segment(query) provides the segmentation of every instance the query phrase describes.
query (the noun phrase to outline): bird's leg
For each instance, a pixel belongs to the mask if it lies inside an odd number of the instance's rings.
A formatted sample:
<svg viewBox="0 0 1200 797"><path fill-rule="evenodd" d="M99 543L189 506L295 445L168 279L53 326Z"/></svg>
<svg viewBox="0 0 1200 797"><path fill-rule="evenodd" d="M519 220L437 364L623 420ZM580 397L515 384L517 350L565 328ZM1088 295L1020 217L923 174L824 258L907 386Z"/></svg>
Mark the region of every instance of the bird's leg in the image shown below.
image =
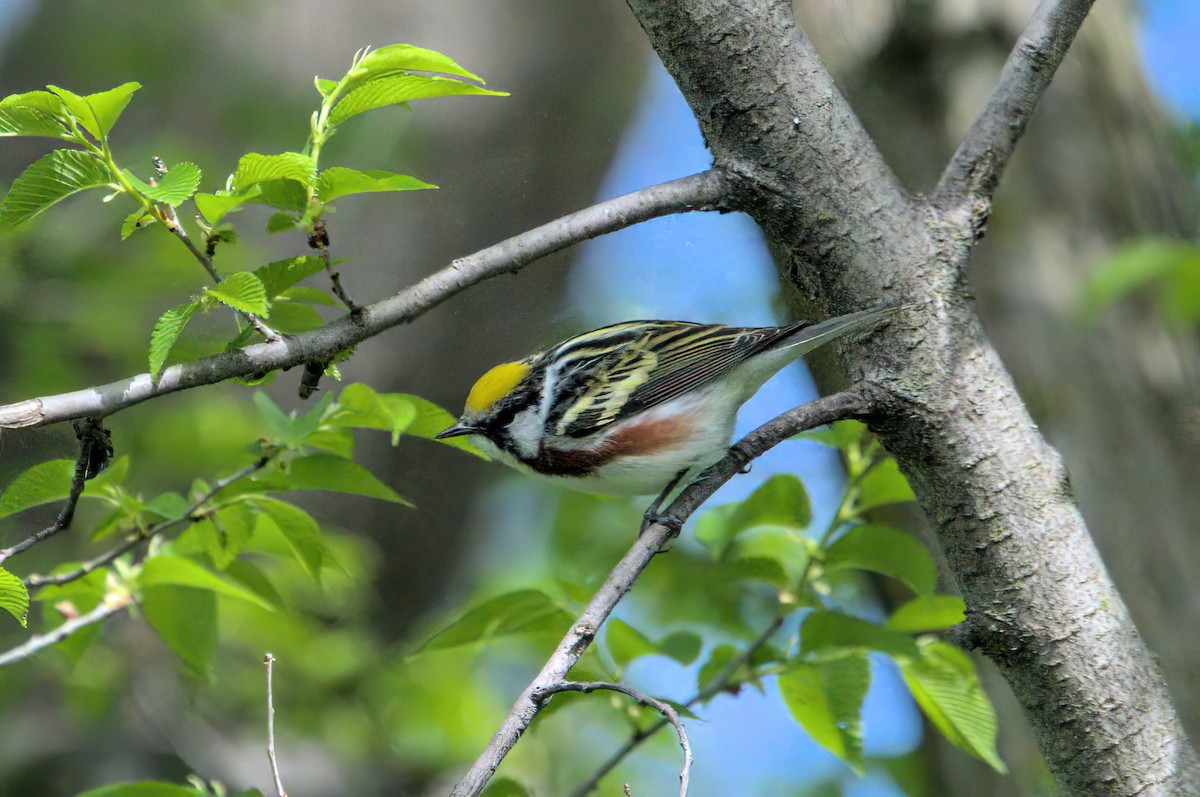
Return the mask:
<svg viewBox="0 0 1200 797"><path fill-rule="evenodd" d="M682 525L683 521L675 515L664 514L660 511L689 472L688 468L679 472L666 486L652 502L643 515L642 533L651 525L658 523L668 526L678 532Z"/></svg>

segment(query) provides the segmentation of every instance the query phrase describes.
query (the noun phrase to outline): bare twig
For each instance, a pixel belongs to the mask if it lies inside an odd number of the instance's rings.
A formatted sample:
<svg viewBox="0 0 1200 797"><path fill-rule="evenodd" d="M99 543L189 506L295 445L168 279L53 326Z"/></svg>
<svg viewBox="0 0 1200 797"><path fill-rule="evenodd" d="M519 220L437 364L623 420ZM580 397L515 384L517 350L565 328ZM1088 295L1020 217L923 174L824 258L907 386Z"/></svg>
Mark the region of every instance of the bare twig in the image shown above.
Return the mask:
<svg viewBox="0 0 1200 797"><path fill-rule="evenodd" d="M969 225L976 236L981 236L990 211L992 199L1000 177L1039 100L1047 88L1095 0L1043 0L1008 57L998 82L943 173L932 197L934 205L947 211L956 210L970 214Z"/></svg>
<svg viewBox="0 0 1200 797"><path fill-rule="evenodd" d="M631 548L614 568L538 674L517 700L488 745L452 792L452 797L474 797L479 794L504 757L542 708L535 697L545 685L561 682L596 636L602 624L650 561L679 532L679 525L722 485L754 459L784 440L801 431L842 419L867 416L872 406L864 389L852 388L788 411L755 430L733 446L727 455L684 489L657 521L647 521ZM678 522L667 523L666 517Z"/></svg>
<svg viewBox="0 0 1200 797"><path fill-rule="evenodd" d="M0 563L30 548L69 527L71 523L86 481L99 473L112 455L112 450L109 431L96 419L88 418L75 423L76 435L80 443L80 451L76 463L67 500L53 524L43 529L11 547L0 550Z"/></svg>
<svg viewBox="0 0 1200 797"><path fill-rule="evenodd" d="M270 461L270 457L261 457L259 460L216 482L201 496L195 501L181 517L162 521L144 530L137 531L122 543L110 550L82 564L76 569L62 573L48 575L32 574L24 579L24 584L30 588L51 585L60 585L74 581L113 561L142 543L184 522L194 522L199 519L195 516L204 504L225 488L261 469Z"/></svg>
<svg viewBox="0 0 1200 797"><path fill-rule="evenodd" d="M784 615L777 615L766 629L746 648L733 659L702 689L682 705L689 709L696 704L706 702L728 688L737 674L780 628L784 620ZM584 782L572 792L572 797L585 797L599 787L599 781L615 768L623 759L644 742L671 723L665 718L647 727L638 730Z"/></svg>
<svg viewBox="0 0 1200 797"><path fill-rule="evenodd" d="M587 694L599 690L606 690L619 692L655 709L663 715L664 723L674 726L684 755L684 759L680 774L680 797L687 797L691 765L693 760L690 744L683 723L675 709L669 704L621 683L609 682L579 682L561 681L544 687L533 694L534 699L544 704L552 694L568 691L574 691Z"/></svg>
<svg viewBox="0 0 1200 797"><path fill-rule="evenodd" d="M318 251L324 263L325 269L329 277L333 291L337 297L351 313L358 313L361 307L355 303L344 289L340 280L340 274L334 270L334 266L329 248L330 241L327 229L323 219L317 219L313 225L313 232L308 237L308 243L311 248Z"/></svg>
<svg viewBox="0 0 1200 797"><path fill-rule="evenodd" d="M68 620L48 633L32 637L24 643L0 655L0 668L29 657L43 649L58 643L85 627L103 622L113 615L125 610L131 604L131 599L126 593L106 598L92 610L78 617Z"/></svg>
<svg viewBox="0 0 1200 797"><path fill-rule="evenodd" d="M264 657L264 662L266 670L266 684L268 743L267 748L268 757L276 791L277 797L289 797L282 783L275 750L274 727L274 713L272 679L273 665L276 660L272 653L267 652Z"/></svg>
<svg viewBox="0 0 1200 797"><path fill-rule="evenodd" d="M453 296L482 281L504 273L514 273L535 260L591 238L661 216L695 210L715 210L723 201L726 188L718 172L710 171L649 187L599 204L558 219L460 259L399 294L363 308L360 314L343 318L312 331L165 368L156 383L148 374L64 394L40 397L0 407L0 428L41 426L87 416L103 417L151 398L186 389L332 358L335 354L385 330L410 321Z"/></svg>

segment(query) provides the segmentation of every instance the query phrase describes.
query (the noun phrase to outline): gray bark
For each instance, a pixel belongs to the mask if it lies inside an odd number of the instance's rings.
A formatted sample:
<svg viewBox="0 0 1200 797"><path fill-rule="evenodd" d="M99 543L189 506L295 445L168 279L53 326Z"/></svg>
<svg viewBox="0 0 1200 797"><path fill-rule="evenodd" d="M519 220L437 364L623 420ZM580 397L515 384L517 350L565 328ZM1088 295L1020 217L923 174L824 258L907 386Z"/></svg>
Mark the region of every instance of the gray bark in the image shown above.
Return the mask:
<svg viewBox="0 0 1200 797"><path fill-rule="evenodd" d="M991 188L1032 106L1025 90L1049 78L1075 30L1061 21L1084 13L1087 3L1064 7L1067 17L1042 17L1013 55L1004 80L1026 73L1013 94L1002 95L976 128L987 135L965 144L934 204L904 193L829 77L785 4L742 0L670 3L630 0L630 5L694 110L718 167L737 182L733 204L760 223L788 280L823 312L837 314L885 302L921 302L928 316L907 330L894 323L873 348L858 351L844 363L849 377L873 386L883 407L871 425L898 459L934 528L970 612L966 638L996 663L1027 713L1048 764L1068 794L1200 794L1194 756L1159 673L1102 564L1077 508L1061 458L1039 433L980 325L963 273L989 208Z"/></svg>

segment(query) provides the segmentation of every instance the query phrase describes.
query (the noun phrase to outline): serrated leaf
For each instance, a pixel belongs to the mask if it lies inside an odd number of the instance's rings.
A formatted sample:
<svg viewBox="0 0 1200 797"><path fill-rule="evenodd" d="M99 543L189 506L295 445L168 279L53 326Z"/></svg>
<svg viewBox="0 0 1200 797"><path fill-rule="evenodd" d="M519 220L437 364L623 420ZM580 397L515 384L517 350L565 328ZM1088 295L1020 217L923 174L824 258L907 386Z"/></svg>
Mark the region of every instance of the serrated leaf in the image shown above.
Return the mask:
<svg viewBox="0 0 1200 797"><path fill-rule="evenodd" d="M80 125L98 140L104 139L128 104L134 92L141 88L141 83L129 82L110 90L81 97L69 90L54 86L46 87L59 97L70 114L75 117Z"/></svg>
<svg viewBox="0 0 1200 797"><path fill-rule="evenodd" d="M274 607L257 595L239 584L230 581L218 575L192 560L184 557L164 554L148 558L143 565L139 581L140 585L145 588L167 586L188 587L206 591L251 603L269 611L274 611Z"/></svg>
<svg viewBox="0 0 1200 797"><path fill-rule="evenodd" d="M21 579L4 568L0 566L0 608L12 615L23 627L27 627L28 612L30 601L28 593Z"/></svg>
<svg viewBox="0 0 1200 797"><path fill-rule="evenodd" d="M441 650L484 641L491 638L516 634L565 630L573 620L572 615L559 606L549 595L537 590L520 590L501 595L477 605L437 632L420 647L418 652Z"/></svg>
<svg viewBox="0 0 1200 797"><path fill-rule="evenodd" d="M262 283L268 299L272 299L306 278L322 271L325 267L322 258L314 256L302 256L272 262L258 268L253 273Z"/></svg>
<svg viewBox="0 0 1200 797"><path fill-rule="evenodd" d="M951 743L987 763L1000 773L1007 771L996 750L997 721L994 709L981 686L973 664L967 654L947 643L930 640L922 641L918 657L896 659L904 678L915 700L929 719Z"/></svg>
<svg viewBox="0 0 1200 797"><path fill-rule="evenodd" d="M351 460L329 454L313 454L291 460L287 472L276 470L255 483L261 489L276 491L316 490L338 492L365 496L410 506L410 503L364 468Z"/></svg>
<svg viewBox="0 0 1200 797"><path fill-rule="evenodd" d="M965 617L965 604L960 597L948 595L923 595L905 603L896 609L885 623L886 627L893 630L908 633L927 632L948 629L962 622Z"/></svg>
<svg viewBox="0 0 1200 797"><path fill-rule="evenodd" d="M111 177L106 166L95 155L77 150L61 149L50 152L26 168L14 181L0 209L0 228L11 228L28 220L65 198L83 190L110 185Z"/></svg>
<svg viewBox="0 0 1200 797"><path fill-rule="evenodd" d="M40 505L63 499L67 496L74 472L75 462L64 459L38 463L18 475L0 495L0 518Z"/></svg>
<svg viewBox="0 0 1200 797"><path fill-rule="evenodd" d="M639 631L623 621L614 618L607 623L606 647L618 667L623 668L632 660L642 656L655 654L659 652L658 648L653 641Z"/></svg>
<svg viewBox="0 0 1200 797"><path fill-rule="evenodd" d="M202 306L198 303L192 302L171 308L159 317L152 332L149 351L149 368L152 380L157 381L171 350L194 314Z"/></svg>
<svg viewBox="0 0 1200 797"><path fill-rule="evenodd" d="M233 177L233 188L239 190L257 184L278 180L293 180L308 186L314 185L316 181L316 164L310 156L295 152L285 152L277 155L264 155L257 153L248 153L240 159Z"/></svg>
<svg viewBox="0 0 1200 797"><path fill-rule="evenodd" d="M192 673L199 677L207 677L209 665L216 646L217 634L217 607L214 593L203 588L166 583L144 586L140 603L146 621L167 645L187 666ZM157 560L152 558L147 565Z"/></svg>
<svg viewBox="0 0 1200 797"><path fill-rule="evenodd" d="M486 82L477 75L468 71L449 57L439 52L407 44L392 44L371 51L364 56L346 76L347 81L360 81L373 78L399 70L411 70L446 73L472 79L482 83Z"/></svg>
<svg viewBox="0 0 1200 797"><path fill-rule="evenodd" d="M220 192L216 193L200 193L195 195L194 200L197 208L209 224L214 226L220 223L224 216L245 204L256 201L262 190L256 184L246 190L233 193Z"/></svg>
<svg viewBox="0 0 1200 797"><path fill-rule="evenodd" d="M433 189L438 187L407 175L381 170L370 170L362 171L341 167L330 167L321 173L317 187L319 201L326 203L343 196L362 193L418 190L423 189Z"/></svg>
<svg viewBox="0 0 1200 797"><path fill-rule="evenodd" d="M201 179L201 171L194 163L182 162L174 166L157 180L157 185L150 185L127 170L123 170L124 175L138 191L150 199L176 207L195 193Z"/></svg>
<svg viewBox="0 0 1200 797"><path fill-rule="evenodd" d="M42 90L12 94L0 99L0 107L27 107L42 111L57 118L64 118L68 113L61 99L51 92Z"/></svg>
<svg viewBox="0 0 1200 797"><path fill-rule="evenodd" d="M408 400L417 410L417 417L410 423L405 431L408 435L428 439L463 450L485 460L490 459L467 442L464 437L455 437L437 441L435 436L456 422L456 418L447 411L435 404L421 397L411 394L396 393L390 394Z"/></svg>
<svg viewBox="0 0 1200 797"><path fill-rule="evenodd" d="M916 655L916 644L909 635L839 612L823 609L819 609L812 612L803 622L800 629L801 653L807 655L845 649L872 649L897 656Z"/></svg>
<svg viewBox="0 0 1200 797"><path fill-rule="evenodd" d="M899 470L896 460L889 457L873 466L861 480L861 490L858 506L860 512L884 505L914 501L915 496L905 477Z"/></svg>
<svg viewBox="0 0 1200 797"><path fill-rule="evenodd" d="M17 104L0 103L0 136L30 136L60 138L67 132L67 128L57 114L42 108Z"/></svg>
<svg viewBox="0 0 1200 797"><path fill-rule="evenodd" d="M319 578L325 554L325 547L318 524L307 512L291 504L275 499L263 496L257 496L248 500L263 513L258 522L270 522L279 530L287 541L297 559L309 576L315 579Z"/></svg>
<svg viewBox="0 0 1200 797"><path fill-rule="evenodd" d="M416 99L456 95L476 95L507 96L507 92L494 91L469 83L447 78L401 74L371 79L346 94L335 106L329 117L329 125L337 126L354 116L373 109L412 101Z"/></svg>
<svg viewBox="0 0 1200 797"><path fill-rule="evenodd" d="M936 587L937 574L935 564L929 552L922 543L907 533L881 525L864 525L854 527L830 546L825 555L824 564L827 570L862 569L892 577L902 581L919 594L931 594Z"/></svg>
<svg viewBox="0 0 1200 797"><path fill-rule="evenodd" d="M183 786L165 782L144 781L108 785L81 793L76 797L206 797L205 793L195 788Z"/></svg>
<svg viewBox="0 0 1200 797"><path fill-rule="evenodd" d="M859 775L863 775L861 709L870 684L870 666L866 652L856 652L811 662L798 662L778 676L778 684L786 704L794 717L816 742L847 763Z"/></svg>
<svg viewBox="0 0 1200 797"><path fill-rule="evenodd" d="M265 287L256 275L250 272L238 272L225 277L218 285L206 287L206 292L221 303L237 310L264 318L269 317L270 308Z"/></svg>

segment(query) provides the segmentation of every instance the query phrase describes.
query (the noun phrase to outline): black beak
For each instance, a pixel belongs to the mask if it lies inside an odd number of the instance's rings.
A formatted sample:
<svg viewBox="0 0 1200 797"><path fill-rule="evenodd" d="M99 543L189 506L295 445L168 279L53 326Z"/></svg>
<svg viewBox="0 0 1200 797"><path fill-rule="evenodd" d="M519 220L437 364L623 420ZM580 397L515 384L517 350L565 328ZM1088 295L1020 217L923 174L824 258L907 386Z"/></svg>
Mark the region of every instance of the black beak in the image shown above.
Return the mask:
<svg viewBox="0 0 1200 797"><path fill-rule="evenodd" d="M476 427L460 423L456 423L436 435L434 439L444 439L453 437L479 433L481 431Z"/></svg>

